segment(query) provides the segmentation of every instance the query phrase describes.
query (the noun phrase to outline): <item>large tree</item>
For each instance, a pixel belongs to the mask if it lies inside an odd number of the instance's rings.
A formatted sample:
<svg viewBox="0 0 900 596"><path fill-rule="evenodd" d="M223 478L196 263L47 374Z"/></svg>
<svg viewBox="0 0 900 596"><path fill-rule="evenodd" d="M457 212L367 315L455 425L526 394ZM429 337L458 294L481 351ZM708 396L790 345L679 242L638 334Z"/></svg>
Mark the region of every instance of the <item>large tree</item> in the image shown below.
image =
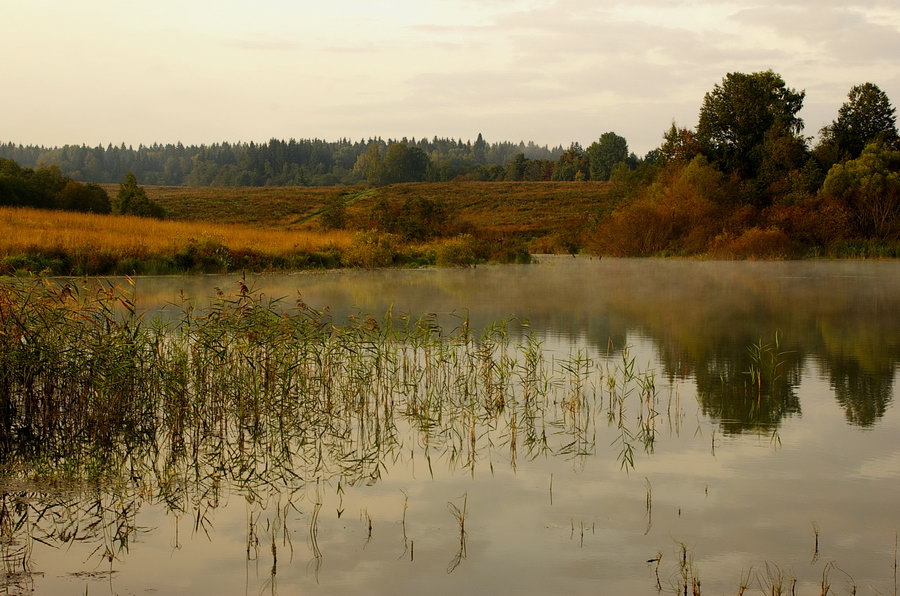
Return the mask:
<svg viewBox="0 0 900 596"><path fill-rule="evenodd" d="M676 123L673 121L670 128L663 135L664 141L653 157L664 164L673 163L687 164L695 157L701 153L701 148L697 140L695 132L689 129L677 127Z"/></svg>
<svg viewBox="0 0 900 596"><path fill-rule="evenodd" d="M858 158L866 145L873 141L881 143L889 147L895 146L898 140L895 111L888 97L877 85L868 82L851 88L848 94L848 99L839 110L837 119L821 131L822 145L832 144L830 153L839 161Z"/></svg>
<svg viewBox="0 0 900 596"><path fill-rule="evenodd" d="M696 136L705 154L727 172L734 172L744 178L755 178L764 159L764 144L766 140L782 136L795 137L802 131L803 121L797 115L802 107L805 92L788 88L781 76L771 70L749 74L741 73L730 73L705 96L700 112Z"/></svg>
<svg viewBox="0 0 900 596"><path fill-rule="evenodd" d="M411 147L405 143L393 143L388 147L384 157L383 166L383 182L387 184L401 182L418 182L424 180L429 166L429 158L419 147Z"/></svg>
<svg viewBox="0 0 900 596"><path fill-rule="evenodd" d="M589 178L589 163L588 158L584 151L578 143L573 143L558 159L554 168L552 176L552 180L557 181L562 181L585 180Z"/></svg>
<svg viewBox="0 0 900 596"><path fill-rule="evenodd" d="M362 177L371 185L378 185L382 183L382 178L383 162L378 143L372 141L365 151L356 160L353 170Z"/></svg>
<svg viewBox="0 0 900 596"><path fill-rule="evenodd" d="M586 151L588 157L590 177L593 180L609 180L613 165L628 160L628 147L626 139L613 132L606 132L601 135L598 141L591 144Z"/></svg>

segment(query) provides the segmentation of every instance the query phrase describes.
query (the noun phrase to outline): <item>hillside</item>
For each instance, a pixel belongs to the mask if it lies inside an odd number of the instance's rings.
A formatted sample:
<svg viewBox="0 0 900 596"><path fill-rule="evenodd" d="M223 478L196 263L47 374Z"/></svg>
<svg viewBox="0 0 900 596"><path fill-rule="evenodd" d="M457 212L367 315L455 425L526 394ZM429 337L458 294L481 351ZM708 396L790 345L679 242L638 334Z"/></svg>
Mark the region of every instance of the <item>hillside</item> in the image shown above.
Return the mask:
<svg viewBox="0 0 900 596"><path fill-rule="evenodd" d="M365 228L374 205L382 199L392 204L401 204L409 199L427 199L442 204L459 225L484 233L514 233L535 240L583 225L605 204L609 186L607 182L456 182L452 183L407 183L375 188L355 187L195 187L144 186L148 196L166 208L173 220L248 224L258 226L286 228L318 228L320 215L330 201L339 200L346 205L348 228ZM112 197L119 185L104 185Z"/></svg>
<svg viewBox="0 0 900 596"><path fill-rule="evenodd" d="M528 261L528 253L577 251L582 245L581 234L606 201L608 183L473 183L401 184L377 188L355 187L295 187L243 188L145 186L146 194L169 212L166 222L150 218L1 207L0 275L24 271L71 275L127 273L138 274L240 270L277 270L317 267L411 265L461 265L484 261ZM325 220L326 210L342 205L341 230ZM106 190L114 197L118 185L106 185Z"/></svg>

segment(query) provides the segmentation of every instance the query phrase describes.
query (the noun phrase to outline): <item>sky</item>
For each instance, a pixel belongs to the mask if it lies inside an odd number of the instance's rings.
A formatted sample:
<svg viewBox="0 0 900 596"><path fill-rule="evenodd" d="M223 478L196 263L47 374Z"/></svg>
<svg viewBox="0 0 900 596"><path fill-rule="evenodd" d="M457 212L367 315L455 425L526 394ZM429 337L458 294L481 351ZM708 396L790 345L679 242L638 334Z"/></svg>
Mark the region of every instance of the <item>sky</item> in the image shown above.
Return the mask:
<svg viewBox="0 0 900 596"><path fill-rule="evenodd" d="M865 82L877 83L896 104L900 99L900 4L895 0L694 0L393 0L293 0L153 0L0 0L0 142L47 145L78 144L202 143L296 138L443 137L474 139L480 131L488 141L530 141L550 145L589 144L609 130L625 137L639 156L657 146L669 125L695 127L703 96L728 73L774 69L792 88L805 90L805 135L812 136L834 119L851 86Z"/></svg>

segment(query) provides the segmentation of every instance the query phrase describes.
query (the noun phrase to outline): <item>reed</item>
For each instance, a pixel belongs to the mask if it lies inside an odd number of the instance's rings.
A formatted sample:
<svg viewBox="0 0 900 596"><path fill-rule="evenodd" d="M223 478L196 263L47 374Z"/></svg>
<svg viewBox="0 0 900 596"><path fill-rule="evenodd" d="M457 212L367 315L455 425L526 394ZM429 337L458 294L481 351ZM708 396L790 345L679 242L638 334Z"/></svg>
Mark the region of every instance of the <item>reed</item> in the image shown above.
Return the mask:
<svg viewBox="0 0 900 596"><path fill-rule="evenodd" d="M7 482L32 487L0 497L0 551L9 587L16 581L25 586L36 571L32 556L35 545L90 544L94 560L113 567L143 531L135 517L143 502L161 503L177 517L188 515L197 534L209 532L212 514L229 492L239 493L253 504L315 491L306 519L310 564L317 574L325 558L318 540L322 486L335 486L339 496L347 486L376 482L390 463L416 457L472 473L502 447L513 465L517 457L553 456L575 460L596 452L598 427L621 438L622 467L630 471L662 437L659 428L684 416L674 399L660 409L654 370L642 370L628 349L613 358L593 358L583 352L551 356L536 336L517 321L503 321L476 332L465 318L448 331L431 316L417 318L388 312L379 317L360 315L342 322L297 300L266 298L241 282L234 292L222 292L206 310L185 303L169 322L149 319L136 310L132 286L8 279L0 284L0 464ZM271 551L270 582L274 590L278 561L290 550L287 505L273 522L248 514L248 558ZM671 586L681 594L700 594L700 578L688 548L681 544ZM468 494L448 505L460 537L448 573L466 560L469 523ZM771 593L788 593L797 583L772 564L756 579ZM38 487L103 487L103 491L69 491L48 502ZM402 522L404 550L413 561L414 541L406 539L408 498L404 495ZM648 530L653 514L652 485L646 480L644 500ZM826 564L820 585L829 592L837 568ZM367 539L374 534L374 520L366 513ZM552 505L554 488L552 475L548 485ZM848 575L848 590L857 589Z"/></svg>
<svg viewBox="0 0 900 596"><path fill-rule="evenodd" d="M456 570L464 559L467 557L467 540L466 523L468 516L468 495L466 492L462 497L462 504L460 508L454 502L448 502L448 509L456 521L459 534L459 547L456 553L449 563L447 569L447 573L449 574Z"/></svg>
<svg viewBox="0 0 900 596"><path fill-rule="evenodd" d="M786 357L790 352L781 350L782 338L780 333L776 330L771 343L764 343L761 339L756 343L750 345L747 349L750 361L749 367L745 374L749 377L751 386L755 390L758 403L762 400L764 395L771 395L776 392L778 383L782 376L782 370L787 362Z"/></svg>
<svg viewBox="0 0 900 596"><path fill-rule="evenodd" d="M6 477L33 483L98 483L137 503L151 495L178 516L193 510L193 532L209 532L209 517L226 491L238 491L255 502L335 480L339 485L376 481L388 462L420 453L430 464L435 454L450 467L474 471L486 452L505 445L513 466L516 458L546 454L580 459L596 452L596 426L603 421L635 438L648 433L648 410L655 402L652 380L630 362L593 361L584 352L549 360L539 339L525 328L517 341L509 333L514 321L502 321L476 333L465 320L448 332L431 315L418 319L389 312L378 318L362 315L340 322L302 302L264 298L241 281L234 293L222 292L202 311L187 303L167 322L149 319L136 310L132 286L11 279L0 283L0 461ZM31 559L22 532L56 542L68 535L21 521L1 539L8 561ZM114 534L85 536L98 545L97 557L117 556L129 541ZM316 566L321 565L315 509L308 535ZM463 538L468 503L464 500L459 519Z"/></svg>

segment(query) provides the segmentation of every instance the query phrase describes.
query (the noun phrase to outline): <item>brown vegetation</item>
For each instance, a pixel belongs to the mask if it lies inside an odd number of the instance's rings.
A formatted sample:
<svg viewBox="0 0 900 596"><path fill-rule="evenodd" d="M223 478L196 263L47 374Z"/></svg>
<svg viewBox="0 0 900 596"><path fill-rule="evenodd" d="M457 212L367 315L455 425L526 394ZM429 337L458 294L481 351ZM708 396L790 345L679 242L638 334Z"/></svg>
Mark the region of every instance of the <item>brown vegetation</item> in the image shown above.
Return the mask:
<svg viewBox="0 0 900 596"><path fill-rule="evenodd" d="M605 205L609 184L605 182L586 182L574 184L566 182L453 182L449 183L405 183L376 188L352 187L201 187L144 186L147 195L167 209L170 219L227 223L249 223L268 226L311 227L317 224L316 218L331 200L340 199L346 202L351 227L363 226L373 205L380 199L399 204L411 197L422 198L443 203L464 222L483 230L519 232L525 230L539 233L560 228L565 224ZM114 191L117 185L105 185L108 191Z"/></svg>
<svg viewBox="0 0 900 596"><path fill-rule="evenodd" d="M77 274L101 273L168 272L192 270L217 271L243 267L256 268L277 267L280 259L285 265L323 258L330 253L337 253L351 244L353 233L346 231L306 231L196 222L162 221L131 216L116 216L40 210L28 208L0 208L0 273L21 269L38 270L48 269L54 273Z"/></svg>

